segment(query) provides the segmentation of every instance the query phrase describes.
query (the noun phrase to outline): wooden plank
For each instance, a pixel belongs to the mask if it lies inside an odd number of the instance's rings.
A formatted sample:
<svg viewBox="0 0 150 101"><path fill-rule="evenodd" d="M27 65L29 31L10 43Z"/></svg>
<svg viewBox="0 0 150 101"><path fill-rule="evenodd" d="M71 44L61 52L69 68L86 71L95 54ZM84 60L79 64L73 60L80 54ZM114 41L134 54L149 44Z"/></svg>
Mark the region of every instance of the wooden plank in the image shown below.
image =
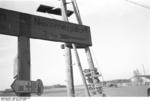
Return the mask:
<svg viewBox="0 0 150 101"><path fill-rule="evenodd" d="M37 95L41 95L42 94L44 89L42 81L38 79L37 81L33 81L23 80L17 80L17 79L12 83L11 87L16 94L29 93L36 93Z"/></svg>
<svg viewBox="0 0 150 101"><path fill-rule="evenodd" d="M9 10L4 9L0 8L0 32L1 34L17 36L27 36L25 37L40 39L54 41L72 43L79 44L83 45L90 46L92 45L90 32L90 28L88 26L80 25L72 23L61 21L56 20L33 15L23 13ZM21 25L25 25L26 26L21 26Z"/></svg>
<svg viewBox="0 0 150 101"><path fill-rule="evenodd" d="M15 93L17 94L20 93L18 94L24 93L28 93L32 92L31 89L31 84L32 82L31 81L19 80L15 80L12 84L11 86ZM35 92L35 91L34 90L34 92Z"/></svg>

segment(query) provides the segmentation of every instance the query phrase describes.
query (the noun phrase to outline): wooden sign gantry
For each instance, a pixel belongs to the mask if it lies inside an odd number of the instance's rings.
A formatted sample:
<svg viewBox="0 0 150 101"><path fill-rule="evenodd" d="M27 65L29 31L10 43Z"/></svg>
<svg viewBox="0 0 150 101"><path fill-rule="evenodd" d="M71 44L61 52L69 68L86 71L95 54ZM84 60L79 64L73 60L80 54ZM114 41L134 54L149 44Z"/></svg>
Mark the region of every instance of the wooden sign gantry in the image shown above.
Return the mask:
<svg viewBox="0 0 150 101"><path fill-rule="evenodd" d="M40 39L45 40L54 41L71 43L75 43L77 46L78 47L85 47L90 46L92 45L91 38L90 29L88 26L80 25L62 21L54 20L56 19L51 19L33 15L28 14L10 10L5 10L7 9L0 8L0 34L16 36L18 37L18 74L17 79L20 80L26 80L30 81L30 64L30 38ZM30 96L30 93L26 92L27 93L19 93L18 96Z"/></svg>

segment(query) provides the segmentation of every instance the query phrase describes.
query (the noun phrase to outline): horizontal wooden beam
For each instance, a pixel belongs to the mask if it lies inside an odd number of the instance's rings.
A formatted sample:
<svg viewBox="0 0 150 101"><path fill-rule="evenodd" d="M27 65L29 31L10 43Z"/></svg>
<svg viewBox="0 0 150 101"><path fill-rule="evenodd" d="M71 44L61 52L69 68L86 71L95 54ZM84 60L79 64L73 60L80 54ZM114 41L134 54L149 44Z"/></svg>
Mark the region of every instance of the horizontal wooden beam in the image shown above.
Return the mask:
<svg viewBox="0 0 150 101"><path fill-rule="evenodd" d="M61 21L56 20L54 19L46 18L38 16L28 14L10 10L8 10L0 8L0 32L1 34L17 36L25 36L25 37L38 39L54 41L72 43L79 44L85 46L90 46L92 45L91 38L90 29L88 26L80 25L72 23Z"/></svg>

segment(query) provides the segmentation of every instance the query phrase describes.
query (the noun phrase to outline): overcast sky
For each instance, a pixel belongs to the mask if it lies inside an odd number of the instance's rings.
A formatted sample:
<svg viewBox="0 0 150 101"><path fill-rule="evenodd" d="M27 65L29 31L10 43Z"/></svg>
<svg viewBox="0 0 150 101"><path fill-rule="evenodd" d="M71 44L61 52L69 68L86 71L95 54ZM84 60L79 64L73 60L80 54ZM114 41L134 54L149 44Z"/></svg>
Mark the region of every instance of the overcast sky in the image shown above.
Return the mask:
<svg viewBox="0 0 150 101"><path fill-rule="evenodd" d="M91 49L95 65L102 74L105 80L118 79L130 79L133 75L133 70L138 69L140 70L141 74L143 74L142 64L144 65L145 69L147 75L150 74L150 34L150 9L146 8L130 3L125 0L77 0L81 15L83 23L86 25L90 26L91 30L92 39L93 45ZM45 85L62 84L66 84L66 70L64 52L60 47L61 43L55 43L57 42L39 40L31 39L31 74L32 80L41 79ZM0 80L4 82L0 82L0 89L8 88L13 81L13 75L14 61L17 54L17 38L15 37L3 35L1 33L0 38ZM59 7L61 1L55 0L0 0L0 8L4 8L42 16L59 19L61 18L53 15L37 13L36 10L40 4L45 4L51 6ZM82 84L81 77L73 55L73 61L75 81L75 85ZM84 53L84 49L79 51L83 68L88 68L86 57ZM150 6L150 0L132 0L144 5ZM74 15L68 19L72 22L76 23ZM68 9L72 9L71 4Z"/></svg>

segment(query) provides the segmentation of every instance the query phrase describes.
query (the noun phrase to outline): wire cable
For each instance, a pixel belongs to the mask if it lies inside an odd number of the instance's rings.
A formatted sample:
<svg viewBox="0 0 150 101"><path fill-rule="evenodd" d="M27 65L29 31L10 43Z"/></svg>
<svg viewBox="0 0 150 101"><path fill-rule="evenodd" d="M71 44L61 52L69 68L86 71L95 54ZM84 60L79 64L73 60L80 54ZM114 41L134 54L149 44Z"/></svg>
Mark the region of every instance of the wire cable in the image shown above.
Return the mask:
<svg viewBox="0 0 150 101"><path fill-rule="evenodd" d="M130 0L126 0L126 1L131 3L145 8L150 9L150 6L144 5Z"/></svg>

